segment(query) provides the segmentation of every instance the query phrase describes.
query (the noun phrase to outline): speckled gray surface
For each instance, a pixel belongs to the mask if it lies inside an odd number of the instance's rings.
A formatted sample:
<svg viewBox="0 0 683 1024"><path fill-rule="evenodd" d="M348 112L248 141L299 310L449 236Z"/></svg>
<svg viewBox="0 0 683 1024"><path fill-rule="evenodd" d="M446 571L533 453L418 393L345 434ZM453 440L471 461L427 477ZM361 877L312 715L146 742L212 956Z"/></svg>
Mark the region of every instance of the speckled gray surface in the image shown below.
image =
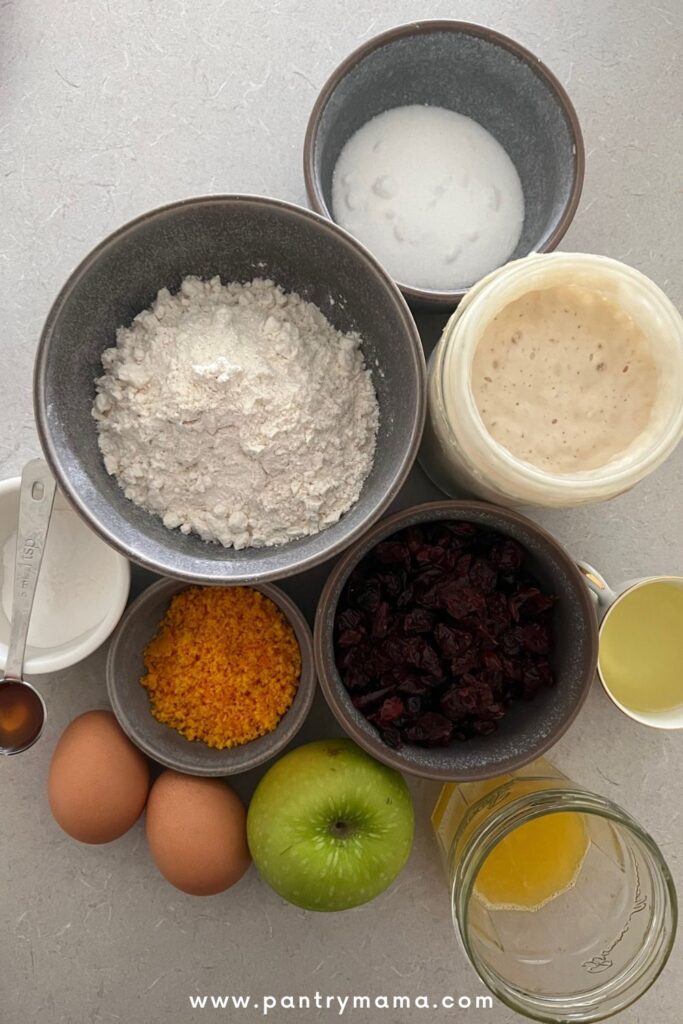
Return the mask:
<svg viewBox="0 0 683 1024"><path fill-rule="evenodd" d="M570 4L464 0L314 3L310 0L72 1L11 0L0 8L2 59L0 278L4 313L1 339L4 423L0 436L0 473L13 476L38 447L31 412L31 368L37 337L52 300L73 267L103 236L131 217L162 203L200 192L240 190L268 193L302 203L301 142L316 91L341 59L368 36L416 15L484 20L537 52L567 85L582 122L588 157L585 194L562 248L590 249L632 262L683 304L681 217L683 130L675 100L683 88L681 11L675 0L577 0ZM74 715L105 703L104 651L79 667L40 682L51 709L45 740L22 758L0 765L2 925L0 929L0 1014L3 1024L183 1024L196 1020L260 1021L262 1010L191 1012L189 994L277 994L472 995L482 992L452 936L445 886L427 821L438 785L416 783L418 833L413 856L404 876L374 904L342 915L319 918L285 905L251 872L232 893L205 901L179 895L158 878L149 860L140 825L111 848L78 847L61 835L49 816L44 789L47 766L59 732ZM683 736L650 731L624 719L595 685L579 718L551 754L554 761L578 781L624 804L657 837L682 889L680 778L683 772ZM577 556L586 557L614 581L660 572L683 572L680 508L683 491L683 448L645 484L605 507L537 515ZM659 982L640 1004L617 1017L619 1024L678 1024L683 996L680 946ZM398 1024L435 1020L509 1024L520 1019L500 1005L489 1011L378 1011L373 1019ZM311 613L324 567L286 585ZM332 732L333 721L320 702L300 738ZM417 473L403 490L401 506L436 495ZM277 1021L337 1021L337 1010L270 1014ZM441 318L421 319L426 339L434 341ZM348 1011L343 1017L367 1024L368 1014Z"/></svg>

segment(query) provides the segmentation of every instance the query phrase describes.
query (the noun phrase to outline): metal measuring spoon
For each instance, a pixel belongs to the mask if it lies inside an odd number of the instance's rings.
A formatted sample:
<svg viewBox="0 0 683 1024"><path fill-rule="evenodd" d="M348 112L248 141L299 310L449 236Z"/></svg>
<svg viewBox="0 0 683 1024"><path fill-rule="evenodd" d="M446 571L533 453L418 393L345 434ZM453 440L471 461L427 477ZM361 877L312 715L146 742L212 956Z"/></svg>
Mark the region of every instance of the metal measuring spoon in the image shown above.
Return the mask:
<svg viewBox="0 0 683 1024"><path fill-rule="evenodd" d="M34 687L23 679L23 666L30 620L56 489L55 482L44 460L35 458L24 467L21 482L11 626L4 677L0 681L0 755L10 755L23 752L35 743L42 732L47 712L43 699Z"/></svg>

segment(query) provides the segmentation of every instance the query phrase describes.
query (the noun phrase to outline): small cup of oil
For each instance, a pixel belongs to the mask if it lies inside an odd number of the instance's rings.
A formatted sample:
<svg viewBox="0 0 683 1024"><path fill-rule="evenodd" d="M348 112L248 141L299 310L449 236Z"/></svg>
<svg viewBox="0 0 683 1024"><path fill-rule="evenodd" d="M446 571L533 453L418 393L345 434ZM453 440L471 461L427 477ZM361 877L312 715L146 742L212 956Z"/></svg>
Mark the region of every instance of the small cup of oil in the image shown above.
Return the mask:
<svg viewBox="0 0 683 1024"><path fill-rule="evenodd" d="M579 567L597 600L598 613L601 618L598 666L598 675L607 694L624 713L642 724L661 729L683 729L683 576L656 576L630 581L612 589L595 569L586 563L580 563Z"/></svg>

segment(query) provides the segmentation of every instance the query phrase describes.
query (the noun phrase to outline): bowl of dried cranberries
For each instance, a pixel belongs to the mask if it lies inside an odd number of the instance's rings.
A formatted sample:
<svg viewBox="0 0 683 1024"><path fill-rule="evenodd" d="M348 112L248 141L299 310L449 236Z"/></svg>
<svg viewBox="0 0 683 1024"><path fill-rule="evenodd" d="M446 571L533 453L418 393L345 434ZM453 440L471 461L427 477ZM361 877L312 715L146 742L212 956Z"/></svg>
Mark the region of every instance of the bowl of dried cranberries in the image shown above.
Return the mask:
<svg viewBox="0 0 683 1024"><path fill-rule="evenodd" d="M425 504L396 513L377 524L337 562L323 590L316 617L314 641L317 671L326 700L344 729L376 759L404 771L429 778L465 781L498 776L534 760L556 742L576 716L594 679L597 657L597 622L590 595L571 557L551 535L527 518L512 511L475 501L445 501Z"/></svg>

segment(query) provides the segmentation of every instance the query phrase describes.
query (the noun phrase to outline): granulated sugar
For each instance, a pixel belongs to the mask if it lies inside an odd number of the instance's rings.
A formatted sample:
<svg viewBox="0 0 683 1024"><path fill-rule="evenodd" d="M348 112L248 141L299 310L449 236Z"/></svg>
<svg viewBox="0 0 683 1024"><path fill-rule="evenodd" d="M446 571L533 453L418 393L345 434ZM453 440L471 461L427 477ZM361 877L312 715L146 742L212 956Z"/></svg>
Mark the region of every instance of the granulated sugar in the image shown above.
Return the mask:
<svg viewBox="0 0 683 1024"><path fill-rule="evenodd" d="M362 126L347 142L337 162L333 177L332 197L334 218L368 247L396 280L408 285L435 290L451 290L470 285L510 258L519 241L524 219L524 199L520 179L511 158L497 140L478 123L458 113L438 107L411 105L384 111Z"/></svg>

